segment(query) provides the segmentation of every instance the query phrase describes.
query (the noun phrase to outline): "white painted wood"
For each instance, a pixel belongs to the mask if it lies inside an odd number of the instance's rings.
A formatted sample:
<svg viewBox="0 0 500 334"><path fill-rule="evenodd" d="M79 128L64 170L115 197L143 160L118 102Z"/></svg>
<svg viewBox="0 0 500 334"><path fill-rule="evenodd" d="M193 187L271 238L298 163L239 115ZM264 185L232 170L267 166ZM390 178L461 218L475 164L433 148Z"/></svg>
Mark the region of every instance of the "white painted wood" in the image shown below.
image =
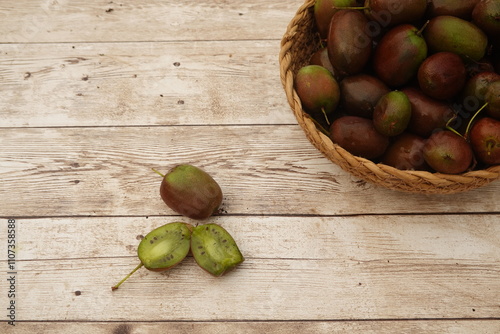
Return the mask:
<svg viewBox="0 0 500 334"><path fill-rule="evenodd" d="M497 334L500 330L500 321L492 320L437 320L411 321L321 321L309 322L305 321L283 322L169 322L152 323L144 322L128 322L116 323L98 322L94 323L76 322L62 322L53 323L41 322L25 323L21 322L16 325L15 332L20 334L43 333L66 334L66 333L81 334L93 333L98 334L155 334L159 333L178 334L214 334L227 333L250 334L264 333L277 334L304 333L326 334L339 333L366 333L370 334L387 333L400 333L425 334L429 333L460 334L480 333L485 334ZM6 325L0 322L0 330L13 330Z"/></svg>
<svg viewBox="0 0 500 334"><path fill-rule="evenodd" d="M18 44L0 45L0 87L2 94L0 105L2 112L1 127L12 127L142 125L284 124L296 124L280 81L278 60L279 44L276 40L268 41L251 40L247 41L207 41L160 43L145 42L137 43L45 44Z"/></svg>
<svg viewBox="0 0 500 334"><path fill-rule="evenodd" d="M77 128L0 129L0 194L3 204L0 208L0 216L139 215L143 216L176 214L160 200L159 191L161 179L151 168L165 172L178 163L190 163L204 169L218 181L224 191L223 210L229 214L267 215L271 214L338 215L380 213L451 212L499 212L500 202L493 200L498 194L500 183L496 182L483 188L462 194L434 196L405 194L362 182L345 172L325 158L308 142L298 125L284 126L189 126L157 127Z"/></svg>
<svg viewBox="0 0 500 334"><path fill-rule="evenodd" d="M185 0L181 1L146 0L137 1L133 0L113 1L85 0L20 0L0 2L0 42L20 43L33 42L68 42L135 41L196 40L221 40L280 39L286 30L286 26L303 1L299 0L287 1L271 1L263 0L241 1Z"/></svg>
<svg viewBox="0 0 500 334"><path fill-rule="evenodd" d="M499 262L482 261L462 263L454 259L407 260L351 261L344 258L319 260L309 259L274 259L249 258L232 272L222 277L214 278L197 266L190 257L166 273L157 273L144 270L137 272L115 292L110 288L138 264L135 258L86 258L81 259L24 262L19 264L18 277L17 312L19 319L81 321L139 321L143 319L154 321L270 320L396 319L459 318L483 318L498 317L500 283L499 278Z"/></svg>
<svg viewBox="0 0 500 334"><path fill-rule="evenodd" d="M338 217L236 216L220 216L201 221L180 217L74 217L18 219L17 239L20 251L17 259L27 262L39 260L58 260L135 257L140 239L153 229L170 222L181 221L195 225L213 222L225 227L233 236L246 257L262 259L325 260L343 260L347 263L401 261L455 260L461 264L484 262L486 264L500 261L500 215L475 214L471 215L394 215ZM55 240L48 248L46 240ZM1 225L1 231L7 226Z"/></svg>
<svg viewBox="0 0 500 334"><path fill-rule="evenodd" d="M288 23L303 1L227 0L179 1L21 0L0 2L0 219L0 266L7 266L7 218L16 217L16 321L15 330L0 318L0 332L33 333L267 333L500 333L500 225L499 182L462 194L437 196L413 195L391 191L357 180L327 160L309 143L292 116L279 80L278 45ZM165 223L182 219L160 201L160 177L151 171L152 166L164 172L177 163L192 163L206 170L220 183L224 192L222 214L208 220L225 226L237 241L247 261L227 275L216 279L199 268L191 257L168 272L156 273L141 269L114 293L110 288L137 264L136 249L142 235ZM0 278L0 308L7 310L7 282L5 271Z"/></svg>
<svg viewBox="0 0 500 334"><path fill-rule="evenodd" d="M139 263L135 254L140 237L152 229L172 220L164 218L103 218L19 219L17 232L19 259L17 263L18 316L20 320L109 321L190 321L315 320L485 318L497 317L500 297L500 227L498 215L452 216L435 216L435 222L424 216L410 216L338 217L222 217L209 220L222 225L233 235L246 259L244 263L223 277L214 278L197 266L191 256L176 267L163 273L150 272L143 268L136 273L116 291L109 289Z"/></svg>

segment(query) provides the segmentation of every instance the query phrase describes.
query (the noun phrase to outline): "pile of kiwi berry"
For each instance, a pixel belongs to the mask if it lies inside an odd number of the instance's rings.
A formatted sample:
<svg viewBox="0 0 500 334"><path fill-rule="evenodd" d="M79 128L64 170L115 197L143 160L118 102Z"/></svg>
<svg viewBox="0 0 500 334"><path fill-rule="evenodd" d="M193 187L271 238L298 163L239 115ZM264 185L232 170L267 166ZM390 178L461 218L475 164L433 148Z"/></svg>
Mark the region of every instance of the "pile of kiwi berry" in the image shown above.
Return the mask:
<svg viewBox="0 0 500 334"><path fill-rule="evenodd" d="M213 223L200 224L196 226L183 222L172 222L159 227L150 232L141 240L137 251L140 262L138 266L117 284L112 287L113 291L119 288L122 283L143 266L147 269L153 271L164 271L171 268L182 261L190 252L199 266L214 276L218 277L231 270L245 260L232 236L220 225ZM210 217L218 211L223 199L222 191L219 185L208 173L197 167L188 164L176 165L165 175L155 170L163 178L160 188L160 195L164 202L174 211L191 219L204 220Z"/></svg>
<svg viewBox="0 0 500 334"><path fill-rule="evenodd" d="M294 80L294 87L301 101L304 111L308 113L321 131L351 154L403 170L420 170L450 174L458 174L500 164L500 0L316 0L314 7L315 28L321 40L320 48L312 56L307 64L298 70Z"/></svg>

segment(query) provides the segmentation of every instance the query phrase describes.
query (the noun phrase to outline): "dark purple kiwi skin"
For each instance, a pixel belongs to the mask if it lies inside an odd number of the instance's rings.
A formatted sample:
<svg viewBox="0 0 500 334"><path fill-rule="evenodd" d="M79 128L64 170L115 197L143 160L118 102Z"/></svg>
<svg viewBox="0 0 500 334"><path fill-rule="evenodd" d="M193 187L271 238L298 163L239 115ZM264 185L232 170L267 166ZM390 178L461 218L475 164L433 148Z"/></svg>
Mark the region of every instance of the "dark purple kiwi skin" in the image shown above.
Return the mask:
<svg viewBox="0 0 500 334"><path fill-rule="evenodd" d="M463 104L467 111L472 112L478 109L484 103L486 91L490 83L496 81L500 81L500 74L490 71L488 71L479 73L468 79L464 88L462 92L462 98Z"/></svg>
<svg viewBox="0 0 500 334"><path fill-rule="evenodd" d="M357 0L316 0L314 7L314 15L317 29L322 39L326 39L328 36L329 27L332 16L338 11L340 7L348 7L357 6Z"/></svg>
<svg viewBox="0 0 500 334"><path fill-rule="evenodd" d="M456 96L464 88L467 77L465 65L460 56L451 52L439 52L428 57L420 66L417 73L419 85L421 89L426 95L439 100L449 100Z"/></svg>
<svg viewBox="0 0 500 334"><path fill-rule="evenodd" d="M295 78L295 88L301 100L303 106L306 111L311 114L319 114L322 110L326 115L331 115L338 105L340 97L340 93L338 83L330 72L324 67L317 65L308 65L300 68Z"/></svg>
<svg viewBox="0 0 500 334"><path fill-rule="evenodd" d="M487 34L493 38L497 38L500 34L500 2L497 0L481 0L474 8L472 13L473 23L475 24Z"/></svg>
<svg viewBox="0 0 500 334"><path fill-rule="evenodd" d="M434 132L445 127L448 121L454 117L454 111L448 104L431 98L426 95L419 89L412 87L408 87L400 90L405 93L410 101L412 109L412 115L408 127L408 131L425 138L427 138Z"/></svg>
<svg viewBox="0 0 500 334"><path fill-rule="evenodd" d="M368 159L375 159L382 156L389 144L389 138L378 133L370 119L354 116L342 116L333 122L330 129L330 136L333 142L337 144L352 154L358 156Z"/></svg>
<svg viewBox="0 0 500 334"><path fill-rule="evenodd" d="M358 10L343 10L335 13L332 19L330 26L327 45L329 58L332 65L339 73L342 76L352 75L361 72L369 60L371 54L372 44L372 38L367 34L365 30L368 25L368 19Z"/></svg>
<svg viewBox="0 0 500 334"><path fill-rule="evenodd" d="M389 92L390 90L382 81L375 77L367 74L360 74L344 78L340 83L341 99L340 104L347 114L354 116L358 116L368 118L372 117L375 106L381 97Z"/></svg>
<svg viewBox="0 0 500 334"><path fill-rule="evenodd" d="M328 55L328 51L326 47L323 47L314 53L311 57L309 63L311 65L316 65L321 66L327 69L333 76L339 82L342 78L338 72L333 67L329 59Z"/></svg>
<svg viewBox="0 0 500 334"><path fill-rule="evenodd" d="M417 73L419 67L429 54L425 40L419 33L417 28L408 24L403 24L389 30L383 37L375 50L373 60L373 68L378 77L386 84L391 87L400 87L409 82Z"/></svg>
<svg viewBox="0 0 500 334"><path fill-rule="evenodd" d="M500 81L495 81L490 83L487 88L485 94L485 100L488 104L486 107L487 114L491 117L496 118L494 119L500 120Z"/></svg>
<svg viewBox="0 0 500 334"><path fill-rule="evenodd" d="M474 123L471 129L469 138L475 155L478 160L488 165L493 165L500 164L500 121L494 119L489 117L483 117Z"/></svg>
<svg viewBox="0 0 500 334"><path fill-rule="evenodd" d="M367 9L365 9L365 13L369 19L380 24L383 27L395 26L404 23L417 22L424 16L427 6L427 0L366 0L364 4Z"/></svg>
<svg viewBox="0 0 500 334"><path fill-rule="evenodd" d="M467 78L471 78L474 76L483 72L496 72L495 67L493 62L494 60L490 57L486 57L476 62L466 62Z"/></svg>
<svg viewBox="0 0 500 334"><path fill-rule="evenodd" d="M171 169L163 178L160 189L160 195L164 202L173 210L180 214L193 219L205 219L213 215L218 209L221 204L223 196L220 186L209 174L197 167L186 164L181 164Z"/></svg>
<svg viewBox="0 0 500 334"><path fill-rule="evenodd" d="M471 166L473 159L473 154L472 149L468 142L461 136L445 129L444 131L434 132L426 141L423 151L425 161L431 168L438 172L448 174L459 174L464 172Z"/></svg>
<svg viewBox="0 0 500 334"><path fill-rule="evenodd" d="M423 148L425 144L425 139L419 136L405 132L394 139L382 157L381 162L387 165L403 170L416 170L429 171L430 169L423 156Z"/></svg>
<svg viewBox="0 0 500 334"><path fill-rule="evenodd" d="M430 0L428 5L427 12L427 17L434 17L438 16L447 15L458 17L467 20L471 20L472 16L472 12L476 4L481 0Z"/></svg>

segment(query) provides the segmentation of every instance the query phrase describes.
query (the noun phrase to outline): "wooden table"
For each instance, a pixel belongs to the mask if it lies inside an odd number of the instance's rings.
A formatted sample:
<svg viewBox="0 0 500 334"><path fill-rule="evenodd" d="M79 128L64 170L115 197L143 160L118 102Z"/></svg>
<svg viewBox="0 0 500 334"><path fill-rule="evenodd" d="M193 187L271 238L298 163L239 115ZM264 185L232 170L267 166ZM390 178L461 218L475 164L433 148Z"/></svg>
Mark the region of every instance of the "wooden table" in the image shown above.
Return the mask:
<svg viewBox="0 0 500 334"><path fill-rule="evenodd" d="M357 180L326 159L310 144L291 113L279 77L278 55L281 37L302 1L148 0L135 1L83 0L5 0L0 3L0 102L1 288L1 333L332 333L500 333L500 181L467 193L443 196L415 195L392 191ZM214 278L199 268L191 256L171 270L159 274L142 268L114 293L110 288L139 263L135 253L141 236L156 227L172 221L196 222L177 215L164 204L159 195L160 178L151 168L165 172L178 163L189 163L207 170L224 190L223 213L208 220L224 226L235 238L247 261L224 277ZM14 267L9 268L8 241L16 243ZM15 304L15 328L7 323L12 300ZM8 236L9 220L16 234ZM12 288L16 297L7 297Z"/></svg>

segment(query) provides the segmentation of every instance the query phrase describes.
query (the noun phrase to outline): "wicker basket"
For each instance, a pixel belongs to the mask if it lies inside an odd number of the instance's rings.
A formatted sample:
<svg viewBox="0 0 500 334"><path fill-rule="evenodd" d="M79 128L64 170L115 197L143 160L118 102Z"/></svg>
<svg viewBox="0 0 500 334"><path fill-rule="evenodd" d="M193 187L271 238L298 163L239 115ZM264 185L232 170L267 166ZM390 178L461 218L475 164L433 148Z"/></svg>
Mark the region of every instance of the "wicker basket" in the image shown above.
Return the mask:
<svg viewBox="0 0 500 334"><path fill-rule="evenodd" d="M330 160L346 171L359 178L390 189L414 193L437 194L448 194L461 192L480 187L500 178L500 166L493 166L483 170L471 171L463 174L453 175L420 171L404 171L382 164L378 164L366 159L354 156L330 140L327 136L320 132L307 114L303 111L301 102L294 88L294 77L299 69L308 63L312 54L320 48L320 41L315 25L313 9L315 0L306 0L289 24L286 32L281 42L281 48L279 56L281 80L289 103L299 124L312 144Z"/></svg>

